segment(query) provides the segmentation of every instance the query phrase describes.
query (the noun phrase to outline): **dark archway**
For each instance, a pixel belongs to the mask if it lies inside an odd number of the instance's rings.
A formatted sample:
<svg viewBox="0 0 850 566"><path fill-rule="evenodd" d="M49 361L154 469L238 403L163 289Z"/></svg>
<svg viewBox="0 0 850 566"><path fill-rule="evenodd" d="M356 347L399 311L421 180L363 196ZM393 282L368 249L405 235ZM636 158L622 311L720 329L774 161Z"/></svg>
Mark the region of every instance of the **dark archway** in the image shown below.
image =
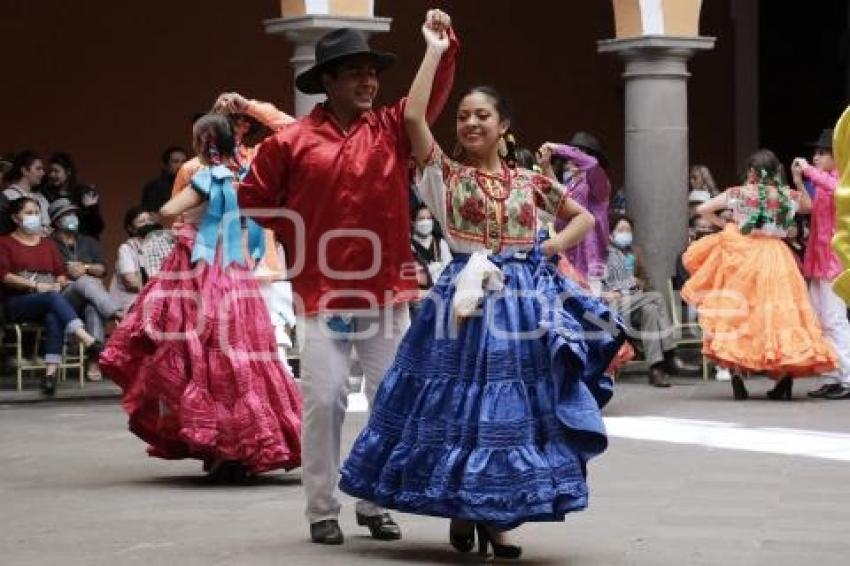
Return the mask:
<svg viewBox="0 0 850 566"><path fill-rule="evenodd" d="M820 0L810 3L805 9L791 9L787 3L760 0L760 133L761 145L774 150L786 165L794 156L810 154L806 143L815 139L822 128L832 127L850 100L848 80L850 73L850 54L848 50L848 27L850 23L850 11L847 0Z"/></svg>

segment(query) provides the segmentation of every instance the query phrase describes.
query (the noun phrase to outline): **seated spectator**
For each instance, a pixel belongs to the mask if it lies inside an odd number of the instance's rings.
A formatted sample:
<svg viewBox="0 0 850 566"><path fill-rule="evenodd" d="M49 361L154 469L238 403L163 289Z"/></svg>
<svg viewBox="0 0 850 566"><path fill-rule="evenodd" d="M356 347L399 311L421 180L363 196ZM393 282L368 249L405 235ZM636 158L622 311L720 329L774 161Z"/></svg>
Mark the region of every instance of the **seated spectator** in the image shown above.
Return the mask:
<svg viewBox="0 0 850 566"><path fill-rule="evenodd" d="M61 198L66 198L79 209L77 213L80 223L79 233L99 239L104 227L104 222L99 207L99 195L93 186L78 183L76 168L70 154L58 152L52 155L48 163L47 183L43 190L45 196L49 203Z"/></svg>
<svg viewBox="0 0 850 566"><path fill-rule="evenodd" d="M185 149L177 146L167 147L162 156L163 169L157 178L150 181L144 186L142 196L141 203L144 208L148 210L157 211L171 198L172 189L177 173L182 165L188 160L188 154Z"/></svg>
<svg viewBox="0 0 850 566"><path fill-rule="evenodd" d="M632 245L633 237L633 223L627 216L615 217L611 225L610 241L602 297L610 303L611 307L622 315L630 342L642 347L645 360L650 365L649 383L656 387L670 387L667 373L695 373L699 371L698 367L685 363L675 356L676 343L672 334L673 328L665 302L661 295L648 289L638 254Z"/></svg>
<svg viewBox="0 0 850 566"><path fill-rule="evenodd" d="M710 199L720 193L719 192L713 177L708 167L704 165L694 165L690 168L689 177L689 192L698 191L703 191L708 193Z"/></svg>
<svg viewBox="0 0 850 566"><path fill-rule="evenodd" d="M411 248L414 256L420 268L417 272L417 280L420 291L420 297L424 297L439 278L441 273L451 261L453 257L446 241L442 238L429 209L423 203L417 207L413 218L411 240ZM411 305L413 309L415 313L415 305Z"/></svg>
<svg viewBox="0 0 850 566"><path fill-rule="evenodd" d="M86 356L96 361L103 347L84 327L73 307L60 292L66 284L62 259L55 245L43 235L43 229L38 202L34 198L24 196L10 202L10 212L16 228L10 235L0 236L0 302L5 310L6 319L11 322L31 322L44 324L46 328L45 361L48 367L41 383L42 392L49 395L55 392L57 370L60 363L66 334L75 336L85 347Z"/></svg>
<svg viewBox="0 0 850 566"><path fill-rule="evenodd" d="M28 150L20 153L15 156L10 170L3 176L8 185L3 191L3 195L8 202L24 197L29 197L36 201L39 206L42 220L42 226L46 235L49 230L50 223L47 211L49 204L45 197L38 189L44 176L44 168L41 158L34 152ZM6 212L4 234L13 231L16 227Z"/></svg>
<svg viewBox="0 0 850 566"><path fill-rule="evenodd" d="M85 330L99 342L103 342L105 337L105 323L110 320L120 320L122 313L102 283L107 271L99 242L92 237L79 234L79 225L78 208L65 198L59 198L50 205L49 214L54 229L53 237L63 262L65 278L69 281L62 291L63 295L85 322ZM86 373L90 379L96 381L102 378L96 359L90 359Z"/></svg>
<svg viewBox="0 0 850 566"><path fill-rule="evenodd" d="M147 235L163 228L157 222L154 214L140 206L134 206L125 213L124 220L124 228L129 237L126 241L119 246L115 271L110 288L110 293L122 312L126 313L134 302L138 294L149 278L143 266L143 241Z"/></svg>

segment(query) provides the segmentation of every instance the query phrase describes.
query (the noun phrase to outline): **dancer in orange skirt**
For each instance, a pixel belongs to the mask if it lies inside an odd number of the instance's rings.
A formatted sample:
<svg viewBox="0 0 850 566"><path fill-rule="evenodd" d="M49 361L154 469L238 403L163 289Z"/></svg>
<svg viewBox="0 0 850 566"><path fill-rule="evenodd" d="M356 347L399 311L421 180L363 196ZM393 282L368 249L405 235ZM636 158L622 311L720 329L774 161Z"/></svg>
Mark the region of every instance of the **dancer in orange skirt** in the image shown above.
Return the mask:
<svg viewBox="0 0 850 566"><path fill-rule="evenodd" d="M825 339L810 303L806 285L790 250L783 241L797 211L808 212L811 208L811 200L805 192L792 191L782 182L781 165L775 155L767 150L759 150L747 160L747 184L729 189L697 208L697 214L710 216L726 208L732 209L734 222L728 224L722 232L695 241L684 254L683 261L691 276L681 291L683 298L698 308L700 324L704 332L703 354L733 371L732 385L735 399L747 399L748 393L742 378L748 372L768 375L778 382L768 394L769 399L792 399L792 378L809 376L834 370L837 362L833 349Z"/></svg>

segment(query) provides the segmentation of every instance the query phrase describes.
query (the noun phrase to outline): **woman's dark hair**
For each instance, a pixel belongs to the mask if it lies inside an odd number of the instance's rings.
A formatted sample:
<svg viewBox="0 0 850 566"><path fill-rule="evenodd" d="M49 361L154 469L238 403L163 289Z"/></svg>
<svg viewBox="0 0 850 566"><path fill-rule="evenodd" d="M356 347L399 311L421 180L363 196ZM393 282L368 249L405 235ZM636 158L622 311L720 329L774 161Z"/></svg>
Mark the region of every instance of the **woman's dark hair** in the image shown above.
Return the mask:
<svg viewBox="0 0 850 566"><path fill-rule="evenodd" d="M23 177L23 170L31 167L35 161L37 161L41 159L38 154L30 150L25 150L15 155L11 168L4 176L5 181L13 183L19 180Z"/></svg>
<svg viewBox="0 0 850 566"><path fill-rule="evenodd" d="M761 175L763 170L770 179L777 179L781 184L785 184L785 176L784 169L780 161L772 151L767 149L760 149L748 157L746 164L746 168L745 175L751 170L755 171L757 175Z"/></svg>
<svg viewBox="0 0 850 566"><path fill-rule="evenodd" d="M188 156L188 152L182 147L178 146L169 146L162 152L161 158L163 165L166 166L169 164L172 153L178 152ZM197 121L197 120L204 116L204 114L200 114L197 118L193 120L193 126Z"/></svg>
<svg viewBox="0 0 850 566"><path fill-rule="evenodd" d="M464 98L473 94L481 94L489 98L492 102L501 120L511 121L513 117L511 106L508 100L504 97L493 87L486 85L480 85L471 88L461 97Z"/></svg>
<svg viewBox="0 0 850 566"><path fill-rule="evenodd" d="M132 232L133 228L132 224L135 219L140 215L150 211L145 207L140 205L136 205L131 207L125 212L123 225L128 235L133 235Z"/></svg>
<svg viewBox="0 0 850 566"><path fill-rule="evenodd" d="M494 88L487 85L480 85L471 88L463 95L462 99L473 94L481 94L490 99L499 116L500 120L509 122L508 130L503 136L506 152L502 157L510 167L515 168L517 161L516 151L519 146L510 130L510 125L513 119L513 114L510 102Z"/></svg>
<svg viewBox="0 0 850 566"><path fill-rule="evenodd" d="M77 179L76 174L77 172L75 164L70 154L63 152L54 152L49 159L49 165L58 165L64 169L68 177L67 183L68 187L75 187L77 184Z"/></svg>
<svg viewBox="0 0 850 566"><path fill-rule="evenodd" d="M8 205L8 214L11 216L17 214L19 214L27 203L34 203L40 211L40 206L37 200L27 196L23 196L10 201Z"/></svg>
<svg viewBox="0 0 850 566"><path fill-rule="evenodd" d="M429 210L426 204L420 202L420 203L414 206L411 211L411 222L415 222L417 218L419 212L424 209Z"/></svg>
<svg viewBox="0 0 850 566"><path fill-rule="evenodd" d="M622 214L614 214L609 219L609 232L613 233L617 226L621 221L626 221L634 232L635 226L633 220L628 215Z"/></svg>
<svg viewBox="0 0 850 566"><path fill-rule="evenodd" d="M533 152L527 148L523 147L519 147L515 150L516 164L524 169L533 170L536 160Z"/></svg>
<svg viewBox="0 0 850 566"><path fill-rule="evenodd" d="M208 163L219 163L224 158L233 157L235 150L235 139L232 125L228 118L219 114L207 114L196 122L193 128L193 136L198 146L198 152Z"/></svg>

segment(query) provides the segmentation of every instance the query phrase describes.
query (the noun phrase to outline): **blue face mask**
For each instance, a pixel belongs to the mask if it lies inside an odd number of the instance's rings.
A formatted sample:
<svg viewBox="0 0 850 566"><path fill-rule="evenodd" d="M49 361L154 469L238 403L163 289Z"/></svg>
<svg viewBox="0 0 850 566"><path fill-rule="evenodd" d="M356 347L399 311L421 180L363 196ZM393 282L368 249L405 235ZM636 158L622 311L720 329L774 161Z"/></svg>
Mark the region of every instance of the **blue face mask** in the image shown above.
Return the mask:
<svg viewBox="0 0 850 566"><path fill-rule="evenodd" d="M21 228L29 234L40 234L42 231L42 225L41 218L40 214L29 214L23 216L21 222Z"/></svg>
<svg viewBox="0 0 850 566"><path fill-rule="evenodd" d="M60 221L60 229L70 232L77 232L79 229L79 218L74 214L69 214L62 217Z"/></svg>

